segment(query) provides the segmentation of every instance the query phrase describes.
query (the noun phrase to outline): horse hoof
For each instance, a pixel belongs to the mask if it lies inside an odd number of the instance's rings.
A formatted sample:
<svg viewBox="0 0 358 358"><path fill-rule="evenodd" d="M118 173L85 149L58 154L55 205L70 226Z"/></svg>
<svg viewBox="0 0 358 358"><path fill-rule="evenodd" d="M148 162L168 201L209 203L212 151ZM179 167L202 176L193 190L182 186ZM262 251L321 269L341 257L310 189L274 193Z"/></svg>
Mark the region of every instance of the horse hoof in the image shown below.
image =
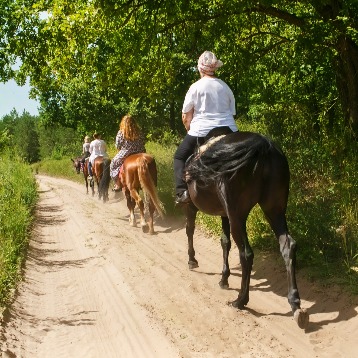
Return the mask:
<svg viewBox="0 0 358 358"><path fill-rule="evenodd" d="M233 301L228 303L231 305L235 308L242 310L244 309L248 302L248 300L244 300L237 298L239 299L237 299Z"/></svg>
<svg viewBox="0 0 358 358"><path fill-rule="evenodd" d="M229 284L227 283L222 282L224 281L220 281L219 284L220 288L223 289L229 289Z"/></svg>
<svg viewBox="0 0 358 358"><path fill-rule="evenodd" d="M142 232L144 233L148 233L149 231L149 226L147 225L142 225Z"/></svg>
<svg viewBox="0 0 358 358"><path fill-rule="evenodd" d="M306 329L308 325L309 321L309 315L305 309L297 309L294 313L294 319L298 325L300 329Z"/></svg>
<svg viewBox="0 0 358 358"><path fill-rule="evenodd" d="M192 261L190 261L188 262L189 270L192 270L199 267L198 262Z"/></svg>

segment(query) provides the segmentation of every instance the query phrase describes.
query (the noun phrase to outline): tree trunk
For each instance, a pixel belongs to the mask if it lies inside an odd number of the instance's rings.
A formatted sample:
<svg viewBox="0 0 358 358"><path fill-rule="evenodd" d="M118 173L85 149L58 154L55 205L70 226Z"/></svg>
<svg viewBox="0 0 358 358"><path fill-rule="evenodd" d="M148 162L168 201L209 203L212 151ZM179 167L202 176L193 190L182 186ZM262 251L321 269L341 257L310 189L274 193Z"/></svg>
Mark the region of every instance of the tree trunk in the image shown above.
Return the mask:
<svg viewBox="0 0 358 358"><path fill-rule="evenodd" d="M347 125L349 126L355 138L358 138L358 46L350 39L343 35L337 40L337 48L339 55L337 63L337 86L340 93L342 107L346 120Z"/></svg>

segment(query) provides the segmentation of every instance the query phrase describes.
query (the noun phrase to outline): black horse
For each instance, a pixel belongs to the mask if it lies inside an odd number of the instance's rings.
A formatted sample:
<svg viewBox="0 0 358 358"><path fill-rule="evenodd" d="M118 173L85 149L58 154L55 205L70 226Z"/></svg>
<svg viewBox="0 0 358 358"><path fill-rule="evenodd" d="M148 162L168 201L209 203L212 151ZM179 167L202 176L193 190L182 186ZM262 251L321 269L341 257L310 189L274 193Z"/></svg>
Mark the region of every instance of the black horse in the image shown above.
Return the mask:
<svg viewBox="0 0 358 358"><path fill-rule="evenodd" d="M70 158L73 163L73 165L78 175L81 171L81 166L82 168L83 174L85 182L87 195L89 193L88 186L88 175L89 177L88 168L88 160L85 160L84 164L82 164L82 156L80 156L74 159ZM94 183L92 179L90 182L90 186L92 190L92 195L93 197L95 193L94 190Z"/></svg>
<svg viewBox="0 0 358 358"><path fill-rule="evenodd" d="M188 241L189 268L192 269L198 266L193 245L193 239L196 215L198 210L211 215L221 216L223 232L221 238L221 244L223 251L223 265L222 278L219 284L223 288L227 288L230 271L228 257L231 246L230 233L239 250L242 273L241 289L237 299L231 303L236 308L242 309L249 303L249 286L254 254L248 240L246 229L246 220L253 207L258 203L263 211L280 244L280 249L286 265L288 281L288 300L291 306L294 317L300 328L305 328L309 318L307 312L300 307L300 299L295 277L296 243L289 234L285 215L289 191L290 174L287 159L280 149L271 141L260 134L248 132L234 132L226 135L219 139L215 138L214 143L206 147L204 152L196 153L186 166L186 177L189 192L192 202L185 206L186 218L186 230Z"/></svg>

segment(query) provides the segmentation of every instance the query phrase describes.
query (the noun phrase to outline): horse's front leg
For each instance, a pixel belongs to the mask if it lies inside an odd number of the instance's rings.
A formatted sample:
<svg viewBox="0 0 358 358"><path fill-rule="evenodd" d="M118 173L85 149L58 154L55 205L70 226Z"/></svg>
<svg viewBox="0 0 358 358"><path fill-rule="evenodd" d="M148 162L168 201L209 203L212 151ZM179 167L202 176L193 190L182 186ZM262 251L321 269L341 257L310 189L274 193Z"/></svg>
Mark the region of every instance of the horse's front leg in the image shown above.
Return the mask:
<svg viewBox="0 0 358 358"><path fill-rule="evenodd" d="M230 230L230 226L229 219L226 217L221 217L222 223L222 229L223 231L221 237L221 245L223 252L223 265L222 276L221 280L219 284L222 289L228 289L229 287L228 279L230 275L229 258L229 254L231 247Z"/></svg>
<svg viewBox="0 0 358 358"><path fill-rule="evenodd" d="M241 289L237 299L231 303L233 306L242 310L249 301L249 290L251 273L253 264L254 254L250 245L249 244L247 235L246 230L246 218L243 220L238 220L230 221L231 227L231 233L233 238L239 249L241 267L242 271Z"/></svg>
<svg viewBox="0 0 358 358"><path fill-rule="evenodd" d="M197 211L198 211L196 207L191 203L185 205L186 223L186 232L188 240L188 253L189 259L188 263L189 267L190 270L199 267L198 262L195 257L195 252L193 244L193 239L195 228L195 222Z"/></svg>

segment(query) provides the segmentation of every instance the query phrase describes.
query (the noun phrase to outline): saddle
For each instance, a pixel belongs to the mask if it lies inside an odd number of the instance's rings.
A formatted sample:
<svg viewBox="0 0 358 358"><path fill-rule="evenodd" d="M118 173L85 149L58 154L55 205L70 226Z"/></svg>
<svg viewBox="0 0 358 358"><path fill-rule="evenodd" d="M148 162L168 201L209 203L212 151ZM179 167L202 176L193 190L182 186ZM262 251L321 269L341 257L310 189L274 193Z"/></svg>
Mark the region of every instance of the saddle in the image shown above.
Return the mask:
<svg viewBox="0 0 358 358"><path fill-rule="evenodd" d="M124 162L121 166L119 173L119 177L120 176L124 173Z"/></svg>
<svg viewBox="0 0 358 358"><path fill-rule="evenodd" d="M200 146L198 146L194 152L186 161L185 165L187 166L190 161L197 159L209 148L214 144L223 138L227 135L233 133L233 131L227 126L223 126L225 127L218 127L211 130L207 135L204 140L204 143Z"/></svg>

